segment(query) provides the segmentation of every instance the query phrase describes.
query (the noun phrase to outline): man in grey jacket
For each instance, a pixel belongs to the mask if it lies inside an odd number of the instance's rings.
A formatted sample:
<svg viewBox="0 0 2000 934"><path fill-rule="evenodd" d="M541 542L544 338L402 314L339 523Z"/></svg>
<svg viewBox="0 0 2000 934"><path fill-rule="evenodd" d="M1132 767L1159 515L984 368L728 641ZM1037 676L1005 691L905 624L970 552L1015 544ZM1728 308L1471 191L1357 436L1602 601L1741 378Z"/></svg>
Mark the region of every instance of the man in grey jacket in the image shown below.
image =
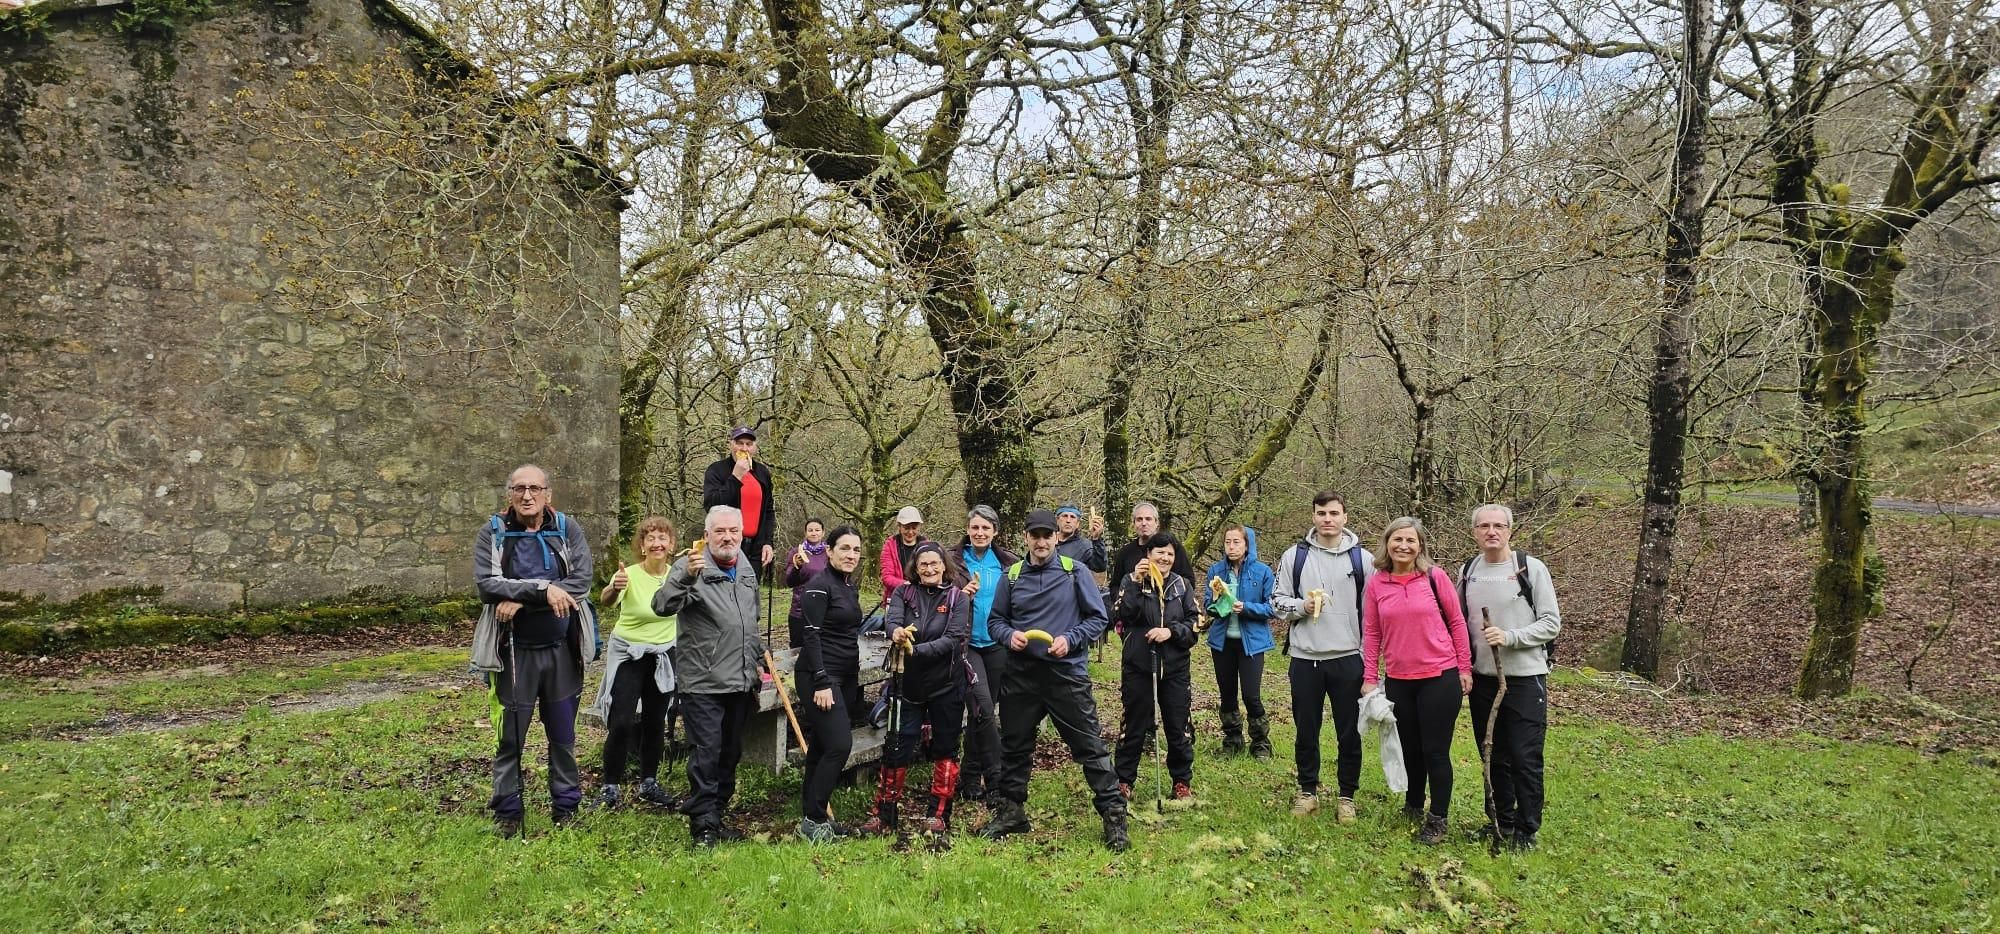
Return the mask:
<svg viewBox="0 0 2000 934"><path fill-rule="evenodd" d="M495 816L495 832L504 838L520 834L523 811L520 759L535 708L539 705L549 746L548 765L553 822L560 825L573 818L581 798L580 774L573 750L584 661L596 654L596 637L590 628L588 595L594 561L582 528L553 508L547 472L529 463L513 470L506 488L508 508L481 528L474 551L474 574L478 596L488 608L480 624L498 631L486 676L497 738L490 806Z"/></svg>
<svg viewBox="0 0 2000 934"><path fill-rule="evenodd" d="M1291 813L1306 816L1317 810L1320 779L1320 732L1330 700L1337 744L1338 820L1346 824L1356 819L1354 800L1363 760L1358 711L1362 679L1360 599L1373 558L1347 526L1344 497L1329 489L1314 496L1312 532L1282 553L1277 567L1273 606L1277 618L1291 621L1286 641L1293 720L1296 726L1295 761L1299 789Z"/></svg>
<svg viewBox="0 0 2000 934"><path fill-rule="evenodd" d="M756 709L761 682L758 664L764 649L757 636L758 592L755 570L742 556L742 512L733 506L713 506L704 517L705 548L675 561L653 601L655 614L678 617L679 634L675 662L680 707L691 749L686 762L690 793L682 808L689 817L692 843L709 848L722 839L740 839L740 832L724 828L721 817L733 794L748 719Z"/></svg>
<svg viewBox="0 0 2000 934"><path fill-rule="evenodd" d="M1462 569L1460 588L1468 626L1481 628L1471 641L1475 665L1470 707L1476 744L1485 750L1487 723L1500 687L1500 675L1504 669L1506 688L1494 728L1488 831L1517 850L1534 850L1542 816L1544 784L1543 755L1547 724L1548 647L1561 631L1561 616L1550 574L1544 562L1511 549L1513 514L1504 504L1486 504L1475 509L1471 520L1482 552Z"/></svg>

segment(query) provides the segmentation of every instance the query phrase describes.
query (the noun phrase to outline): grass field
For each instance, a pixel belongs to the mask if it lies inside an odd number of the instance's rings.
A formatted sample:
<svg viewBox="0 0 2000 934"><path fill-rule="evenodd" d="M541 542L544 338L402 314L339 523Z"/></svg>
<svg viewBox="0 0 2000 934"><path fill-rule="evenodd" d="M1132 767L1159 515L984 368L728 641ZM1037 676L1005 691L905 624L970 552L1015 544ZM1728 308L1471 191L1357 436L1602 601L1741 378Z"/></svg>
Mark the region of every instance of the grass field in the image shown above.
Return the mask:
<svg viewBox="0 0 2000 934"><path fill-rule="evenodd" d="M2000 838L2000 771L1976 751L1927 757L1909 749L1797 737L1757 740L1669 738L1568 714L1551 734L1550 808L1541 852L1493 858L1462 832L1435 850L1412 844L1385 789L1370 745L1358 825L1290 817L1289 727L1279 724L1277 760L1219 759L1213 733L1202 736L1196 769L1199 806L1135 828L1131 853L1104 852L1075 767L1036 775L1030 808L1035 832L997 845L964 834L947 853L893 853L887 840L814 848L782 834L797 816L796 777L750 776L739 798L771 840L690 853L684 819L639 809L592 816L580 826L554 832L536 808L524 843L492 839L484 813L490 736L478 689L430 683L400 698L294 715L267 701L294 691L329 693L394 677L434 679L452 652L434 649L282 671L118 680L59 691L26 681L4 683L7 739L0 750L0 930L725 930L1018 929L1535 930L1991 930L2000 868L1990 842ZM79 740L25 737L169 703L179 712L226 709L230 717L201 725ZM1453 812L1456 832L1475 824L1481 787L1468 731L1462 724ZM835 800L841 814L861 813L866 792L845 788ZM579 755L591 764L601 736L587 730ZM530 805L541 798L538 766L530 777ZM1281 676L1267 696L1282 707ZM1135 809L1151 812L1148 785Z"/></svg>

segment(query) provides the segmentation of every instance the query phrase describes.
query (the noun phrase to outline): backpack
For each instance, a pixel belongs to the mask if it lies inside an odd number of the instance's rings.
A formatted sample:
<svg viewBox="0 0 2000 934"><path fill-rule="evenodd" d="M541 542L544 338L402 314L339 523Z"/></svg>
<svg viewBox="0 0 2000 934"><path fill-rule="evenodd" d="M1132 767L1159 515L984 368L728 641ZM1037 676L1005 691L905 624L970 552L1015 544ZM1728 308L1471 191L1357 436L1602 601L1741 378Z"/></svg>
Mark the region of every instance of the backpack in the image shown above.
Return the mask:
<svg viewBox="0 0 2000 934"><path fill-rule="evenodd" d="M1528 555L1525 551L1514 549L1516 571L1515 575L1520 595L1528 604L1532 612L1538 612L1534 599L1533 588L1529 572ZM1462 612L1470 624L1469 604L1466 591L1470 571L1480 559L1481 555L1474 555L1463 563L1459 576L1458 589ZM1554 640L1544 644L1545 654L1548 660L1552 665L1554 654Z"/></svg>
<svg viewBox="0 0 2000 934"><path fill-rule="evenodd" d="M565 544L560 568L565 575L570 571L567 553L567 518L565 513L551 509L555 519L554 531L545 528L532 532L507 530L501 516L496 514L489 518L494 569L504 569L506 552L505 541L510 538L535 538L542 549L545 558L553 567L555 555L549 550L547 539L554 536ZM580 648L583 662L587 664L596 660L601 652L603 644L597 624L596 609L587 594L579 600L578 621L581 627Z"/></svg>
<svg viewBox="0 0 2000 934"><path fill-rule="evenodd" d="M1355 583L1356 606L1357 618L1362 610L1362 592L1367 576L1360 547L1356 546L1348 549L1350 564L1350 574ZM1301 592L1303 568L1311 547L1309 542L1302 541L1293 547L1292 587L1294 597L1302 596Z"/></svg>
<svg viewBox="0 0 2000 934"><path fill-rule="evenodd" d="M1066 555L1056 554L1059 565L1065 573L1069 574L1077 592L1076 598L1079 608L1083 603L1081 588L1077 573L1078 563ZM1017 581L1025 566L1026 560L1020 559L1006 569L1005 576L1009 582ZM1109 615L1107 609L1107 633L1109 630Z"/></svg>
<svg viewBox="0 0 2000 934"><path fill-rule="evenodd" d="M1363 589L1368 575L1364 567L1361 548L1357 545L1348 549L1350 564L1350 575L1354 581L1357 625L1363 610ZM1291 552L1293 563L1291 578L1294 597L1301 597L1303 567L1311 551L1311 543L1307 540L1303 540L1294 546ZM1282 651L1289 656L1291 627L1287 626Z"/></svg>

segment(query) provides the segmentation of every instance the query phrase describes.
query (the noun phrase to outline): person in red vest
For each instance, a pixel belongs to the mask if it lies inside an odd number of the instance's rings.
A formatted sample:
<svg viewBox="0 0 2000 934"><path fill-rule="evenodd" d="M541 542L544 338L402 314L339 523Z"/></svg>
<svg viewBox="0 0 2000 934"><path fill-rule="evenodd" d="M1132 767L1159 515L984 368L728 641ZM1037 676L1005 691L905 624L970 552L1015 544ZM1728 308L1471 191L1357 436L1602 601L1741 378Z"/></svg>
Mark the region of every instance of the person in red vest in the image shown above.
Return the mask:
<svg viewBox="0 0 2000 934"><path fill-rule="evenodd" d="M705 510L720 505L738 509L743 515L742 553L757 557L759 576L767 573L772 559L776 518L771 473L763 462L756 460L757 440L754 430L746 426L737 426L728 435L730 454L710 465L705 474L703 490L703 506Z"/></svg>

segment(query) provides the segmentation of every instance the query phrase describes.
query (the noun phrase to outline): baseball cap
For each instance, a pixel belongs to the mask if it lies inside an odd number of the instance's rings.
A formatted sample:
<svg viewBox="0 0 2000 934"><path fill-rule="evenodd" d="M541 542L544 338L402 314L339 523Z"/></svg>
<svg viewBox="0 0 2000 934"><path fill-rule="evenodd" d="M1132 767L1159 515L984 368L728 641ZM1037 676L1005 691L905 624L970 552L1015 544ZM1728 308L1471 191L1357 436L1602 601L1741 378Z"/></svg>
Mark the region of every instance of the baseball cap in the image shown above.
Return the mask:
<svg viewBox="0 0 2000 934"><path fill-rule="evenodd" d="M732 441L744 438L749 438L755 441L756 435L754 430L747 426L737 426L730 431L728 435L728 440Z"/></svg>
<svg viewBox="0 0 2000 934"><path fill-rule="evenodd" d="M1024 526L1026 531L1031 532L1039 530L1054 532L1058 527L1054 514L1045 509L1038 509L1029 513Z"/></svg>
<svg viewBox="0 0 2000 934"><path fill-rule="evenodd" d="M922 515L918 508L914 506L905 506L896 514L895 522L898 526L912 524L920 524L924 522Z"/></svg>

